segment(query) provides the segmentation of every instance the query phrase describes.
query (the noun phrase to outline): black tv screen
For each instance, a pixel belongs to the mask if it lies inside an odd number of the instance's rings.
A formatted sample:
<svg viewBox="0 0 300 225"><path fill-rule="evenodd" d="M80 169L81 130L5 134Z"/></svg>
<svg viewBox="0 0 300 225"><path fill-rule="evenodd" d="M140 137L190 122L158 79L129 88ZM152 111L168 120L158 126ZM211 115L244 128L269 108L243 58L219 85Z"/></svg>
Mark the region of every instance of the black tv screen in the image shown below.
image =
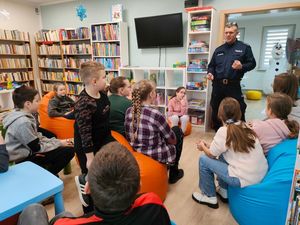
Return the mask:
<svg viewBox="0 0 300 225"><path fill-rule="evenodd" d="M136 35L137 35L138 48L145 48L168 47L183 47L183 32L182 13L175 13L177 14L172 14L156 16L139 18L135 18Z"/></svg>

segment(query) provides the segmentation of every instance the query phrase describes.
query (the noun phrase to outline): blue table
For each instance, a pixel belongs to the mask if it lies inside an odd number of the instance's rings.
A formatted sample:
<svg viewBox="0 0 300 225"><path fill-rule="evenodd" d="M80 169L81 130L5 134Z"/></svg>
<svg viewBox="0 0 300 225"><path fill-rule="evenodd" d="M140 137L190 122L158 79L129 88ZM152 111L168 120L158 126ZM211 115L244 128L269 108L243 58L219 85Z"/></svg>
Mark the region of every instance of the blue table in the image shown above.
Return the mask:
<svg viewBox="0 0 300 225"><path fill-rule="evenodd" d="M11 167L10 167L8 171L0 174L0 221L5 219L20 212L29 205L33 203L37 203L49 197L54 195L55 207L55 214L58 214L64 211L64 207L62 195L63 186L63 182L58 178L46 170L35 164L31 162L24 162Z"/></svg>

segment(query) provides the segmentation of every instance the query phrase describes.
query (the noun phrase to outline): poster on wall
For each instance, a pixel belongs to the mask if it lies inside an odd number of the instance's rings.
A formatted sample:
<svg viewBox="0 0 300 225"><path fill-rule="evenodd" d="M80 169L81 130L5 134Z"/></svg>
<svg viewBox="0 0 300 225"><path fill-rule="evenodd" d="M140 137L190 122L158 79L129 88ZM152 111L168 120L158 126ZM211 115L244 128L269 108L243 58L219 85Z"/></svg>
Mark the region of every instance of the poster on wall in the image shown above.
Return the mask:
<svg viewBox="0 0 300 225"><path fill-rule="evenodd" d="M117 5L112 5L111 14L111 18L112 16L111 20L114 22L122 22L123 20L123 8L122 4L115 4Z"/></svg>

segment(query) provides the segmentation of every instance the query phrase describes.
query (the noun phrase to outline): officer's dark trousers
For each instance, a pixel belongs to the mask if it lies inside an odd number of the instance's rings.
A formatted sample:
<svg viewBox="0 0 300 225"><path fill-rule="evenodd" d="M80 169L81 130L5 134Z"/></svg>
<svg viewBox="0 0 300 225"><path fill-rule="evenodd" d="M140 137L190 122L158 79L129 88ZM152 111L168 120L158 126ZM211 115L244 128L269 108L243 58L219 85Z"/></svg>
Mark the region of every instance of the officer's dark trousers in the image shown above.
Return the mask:
<svg viewBox="0 0 300 225"><path fill-rule="evenodd" d="M247 106L244 100L244 98L241 89L240 82L236 82L232 83L224 84L220 82L213 82L213 88L211 98L211 102L210 102L212 109L212 127L216 132L222 125L221 121L218 118L218 109L221 102L225 97L230 97L234 98L239 102L242 114L242 120L245 121L245 111Z"/></svg>

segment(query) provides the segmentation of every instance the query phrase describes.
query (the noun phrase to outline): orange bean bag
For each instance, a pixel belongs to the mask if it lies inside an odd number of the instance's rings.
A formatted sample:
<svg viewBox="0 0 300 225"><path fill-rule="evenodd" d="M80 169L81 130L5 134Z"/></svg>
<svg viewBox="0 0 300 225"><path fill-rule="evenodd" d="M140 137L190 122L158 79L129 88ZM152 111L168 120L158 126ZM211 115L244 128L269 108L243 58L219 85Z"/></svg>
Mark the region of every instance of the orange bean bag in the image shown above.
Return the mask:
<svg viewBox="0 0 300 225"><path fill-rule="evenodd" d="M39 108L40 123L40 127L50 131L56 135L58 139L62 139L73 138L74 136L74 120L70 120L62 117L52 117L52 118L48 116L48 104L50 99L54 97L55 93L53 90L42 97Z"/></svg>
<svg viewBox="0 0 300 225"><path fill-rule="evenodd" d="M187 127L186 130L184 134L184 136L187 136L191 134L192 130L192 125L190 121L187 123ZM167 121L170 127L172 126L170 125L172 125L170 120L168 118ZM179 121L179 128L181 126Z"/></svg>
<svg viewBox="0 0 300 225"><path fill-rule="evenodd" d="M141 186L140 193L153 192L157 194L163 202L165 200L168 188L168 174L166 165L162 164L155 160L141 153L135 151L126 139L122 135L115 131L111 131L112 135L116 140L130 151L133 155L137 161L140 169L141 182Z"/></svg>

